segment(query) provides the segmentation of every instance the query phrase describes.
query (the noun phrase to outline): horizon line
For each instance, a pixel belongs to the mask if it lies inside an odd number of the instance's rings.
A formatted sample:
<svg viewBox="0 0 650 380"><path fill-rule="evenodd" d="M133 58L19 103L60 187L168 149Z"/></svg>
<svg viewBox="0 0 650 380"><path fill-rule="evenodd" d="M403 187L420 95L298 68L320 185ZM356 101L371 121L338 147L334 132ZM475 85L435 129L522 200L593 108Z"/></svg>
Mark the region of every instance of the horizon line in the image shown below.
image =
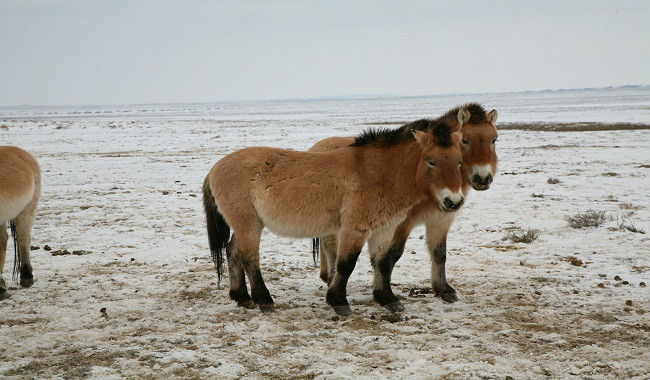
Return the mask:
<svg viewBox="0 0 650 380"><path fill-rule="evenodd" d="M257 99L243 100L245 99L231 99L204 101L156 102L135 103L75 104L52 105L44 104L29 104L7 105L0 105L0 109L4 109L34 107L86 107L109 106L118 106L127 105L134 106L185 104L200 104L262 102L312 101L356 99L389 98L418 98L469 95L484 95L547 92L578 91L615 89L632 88L639 88L650 87L650 84L628 84L624 85L617 85L597 87L564 88L536 90L505 91L493 92L465 92L436 94L414 95L384 94L366 94L344 95L330 95L307 97L277 98Z"/></svg>

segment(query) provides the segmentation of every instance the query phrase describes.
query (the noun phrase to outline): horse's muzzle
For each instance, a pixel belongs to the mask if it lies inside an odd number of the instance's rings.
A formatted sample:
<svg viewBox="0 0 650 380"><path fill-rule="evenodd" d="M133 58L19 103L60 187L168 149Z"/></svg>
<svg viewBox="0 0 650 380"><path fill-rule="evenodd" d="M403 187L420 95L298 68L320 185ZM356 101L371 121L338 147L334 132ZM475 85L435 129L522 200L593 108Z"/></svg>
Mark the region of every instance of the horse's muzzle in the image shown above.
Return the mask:
<svg viewBox="0 0 650 380"><path fill-rule="evenodd" d="M488 174L487 176L483 177L482 177L477 174L475 174L472 178L472 187L476 190L481 191L489 189L491 184L493 180L493 178L492 174Z"/></svg>
<svg viewBox="0 0 650 380"><path fill-rule="evenodd" d="M463 205L464 201L464 197L461 197L459 201L458 202L454 202L450 197L446 197L443 201L442 206L442 210L448 212L454 212L456 211Z"/></svg>

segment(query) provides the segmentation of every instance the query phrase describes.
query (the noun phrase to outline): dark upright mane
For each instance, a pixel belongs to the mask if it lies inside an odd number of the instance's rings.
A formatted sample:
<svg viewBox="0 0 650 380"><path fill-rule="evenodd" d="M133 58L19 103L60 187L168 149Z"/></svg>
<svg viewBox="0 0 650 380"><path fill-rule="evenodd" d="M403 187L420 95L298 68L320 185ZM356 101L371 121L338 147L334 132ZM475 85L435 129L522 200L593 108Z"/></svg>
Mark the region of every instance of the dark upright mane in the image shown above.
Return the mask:
<svg viewBox="0 0 650 380"><path fill-rule="evenodd" d="M396 129L380 128L371 128L364 131L355 138L355 142L350 146L365 146L388 147L395 146L415 139L411 130L417 130L430 133L436 138L438 145L445 147L452 145L451 133L453 124L450 124L447 119L437 118L439 119L421 119L404 125Z"/></svg>
<svg viewBox="0 0 650 380"><path fill-rule="evenodd" d="M450 122L457 122L457 115L460 109L464 108L469 111L471 115L469 121L465 124L481 124L487 122L486 113L485 109L481 105L477 103L467 103L467 104L454 108L442 115L437 119L444 119Z"/></svg>

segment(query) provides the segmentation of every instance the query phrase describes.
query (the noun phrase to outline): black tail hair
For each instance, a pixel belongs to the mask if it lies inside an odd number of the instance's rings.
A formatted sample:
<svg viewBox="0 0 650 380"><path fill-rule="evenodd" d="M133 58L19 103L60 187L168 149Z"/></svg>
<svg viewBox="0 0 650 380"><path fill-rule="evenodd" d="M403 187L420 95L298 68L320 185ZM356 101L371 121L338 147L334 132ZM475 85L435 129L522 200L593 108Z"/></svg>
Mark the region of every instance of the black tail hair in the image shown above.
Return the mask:
<svg viewBox="0 0 650 380"><path fill-rule="evenodd" d="M10 220L10 229L13 241L14 247L14 262L12 276L12 280L16 283L19 276L19 274L21 263L18 246L19 246L17 237L16 226L14 222ZM4 225L3 228L7 228Z"/></svg>
<svg viewBox="0 0 650 380"><path fill-rule="evenodd" d="M209 240L209 245L212 259L215 266L218 278L219 285L223 274L223 253L228 243L230 236L230 228L223 216L218 210L217 206L206 178L203 185L203 201L207 224L207 229Z"/></svg>
<svg viewBox="0 0 650 380"><path fill-rule="evenodd" d="M314 266L318 266L317 261L320 251L320 238L313 238L312 241L312 254L313 258Z"/></svg>

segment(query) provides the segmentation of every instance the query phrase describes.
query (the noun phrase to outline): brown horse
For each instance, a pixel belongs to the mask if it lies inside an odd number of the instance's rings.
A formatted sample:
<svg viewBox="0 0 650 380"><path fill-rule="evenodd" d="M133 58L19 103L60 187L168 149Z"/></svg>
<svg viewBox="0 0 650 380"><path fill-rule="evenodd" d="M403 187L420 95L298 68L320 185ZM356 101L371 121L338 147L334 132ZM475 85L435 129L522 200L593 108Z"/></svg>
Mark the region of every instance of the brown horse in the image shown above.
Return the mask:
<svg viewBox="0 0 650 380"><path fill-rule="evenodd" d="M369 240L369 250L374 271L373 294L375 301L393 311L403 311L404 307L392 291L390 284L391 275L395 264L402 255L407 238L414 227L422 224L426 226L427 245L431 259L431 280L433 292L447 302L454 302L458 299L455 290L447 282L445 270L447 234L456 214L441 211L437 204L424 200L410 210L407 217L397 228L391 236L384 240ZM498 115L495 109L487 114L482 106L472 102L462 107L471 113L469 121L461 126L463 161L461 166L463 195L467 195L470 186L477 190L488 190L496 172L497 160L495 145L498 130L494 127ZM328 283L332 280L333 272L332 268L335 258L336 236L332 235L321 239L320 244L321 260L321 278ZM331 137L316 143L309 151L318 152L329 151L350 145L354 138L342 137ZM454 108L435 120L452 122L459 108ZM314 246L316 252L319 243L316 239Z"/></svg>
<svg viewBox="0 0 650 380"><path fill-rule="evenodd" d="M272 310L273 300L262 278L259 261L259 247L261 232L266 227L278 234L294 237L337 235L339 242L333 263L335 270L329 285L326 300L341 315L352 313L346 296L346 286L365 241L395 228L415 204L428 200L446 211L455 211L462 205L460 133L456 132L458 122L428 120L419 122L420 128L407 125L395 130L368 130L356 138L351 145L332 152L312 153L262 147L245 148L225 156L215 164L204 181L203 196L211 252L220 279L222 271L222 253L225 248L228 262L231 298L241 306L252 308L257 304L263 312ZM246 288L245 274L250 282L252 299ZM470 115L462 110L461 121L465 121ZM230 227L234 234L229 242Z"/></svg>
<svg viewBox="0 0 650 380"><path fill-rule="evenodd" d="M28 153L20 148L9 146L0 146L0 301L10 297L6 287L6 283L2 275L5 262L8 237L6 225L9 221L14 241L14 261L13 278L20 274L20 286L29 287L34 283L30 258L30 242L31 230L40 194L41 179L40 169L37 161Z"/></svg>

